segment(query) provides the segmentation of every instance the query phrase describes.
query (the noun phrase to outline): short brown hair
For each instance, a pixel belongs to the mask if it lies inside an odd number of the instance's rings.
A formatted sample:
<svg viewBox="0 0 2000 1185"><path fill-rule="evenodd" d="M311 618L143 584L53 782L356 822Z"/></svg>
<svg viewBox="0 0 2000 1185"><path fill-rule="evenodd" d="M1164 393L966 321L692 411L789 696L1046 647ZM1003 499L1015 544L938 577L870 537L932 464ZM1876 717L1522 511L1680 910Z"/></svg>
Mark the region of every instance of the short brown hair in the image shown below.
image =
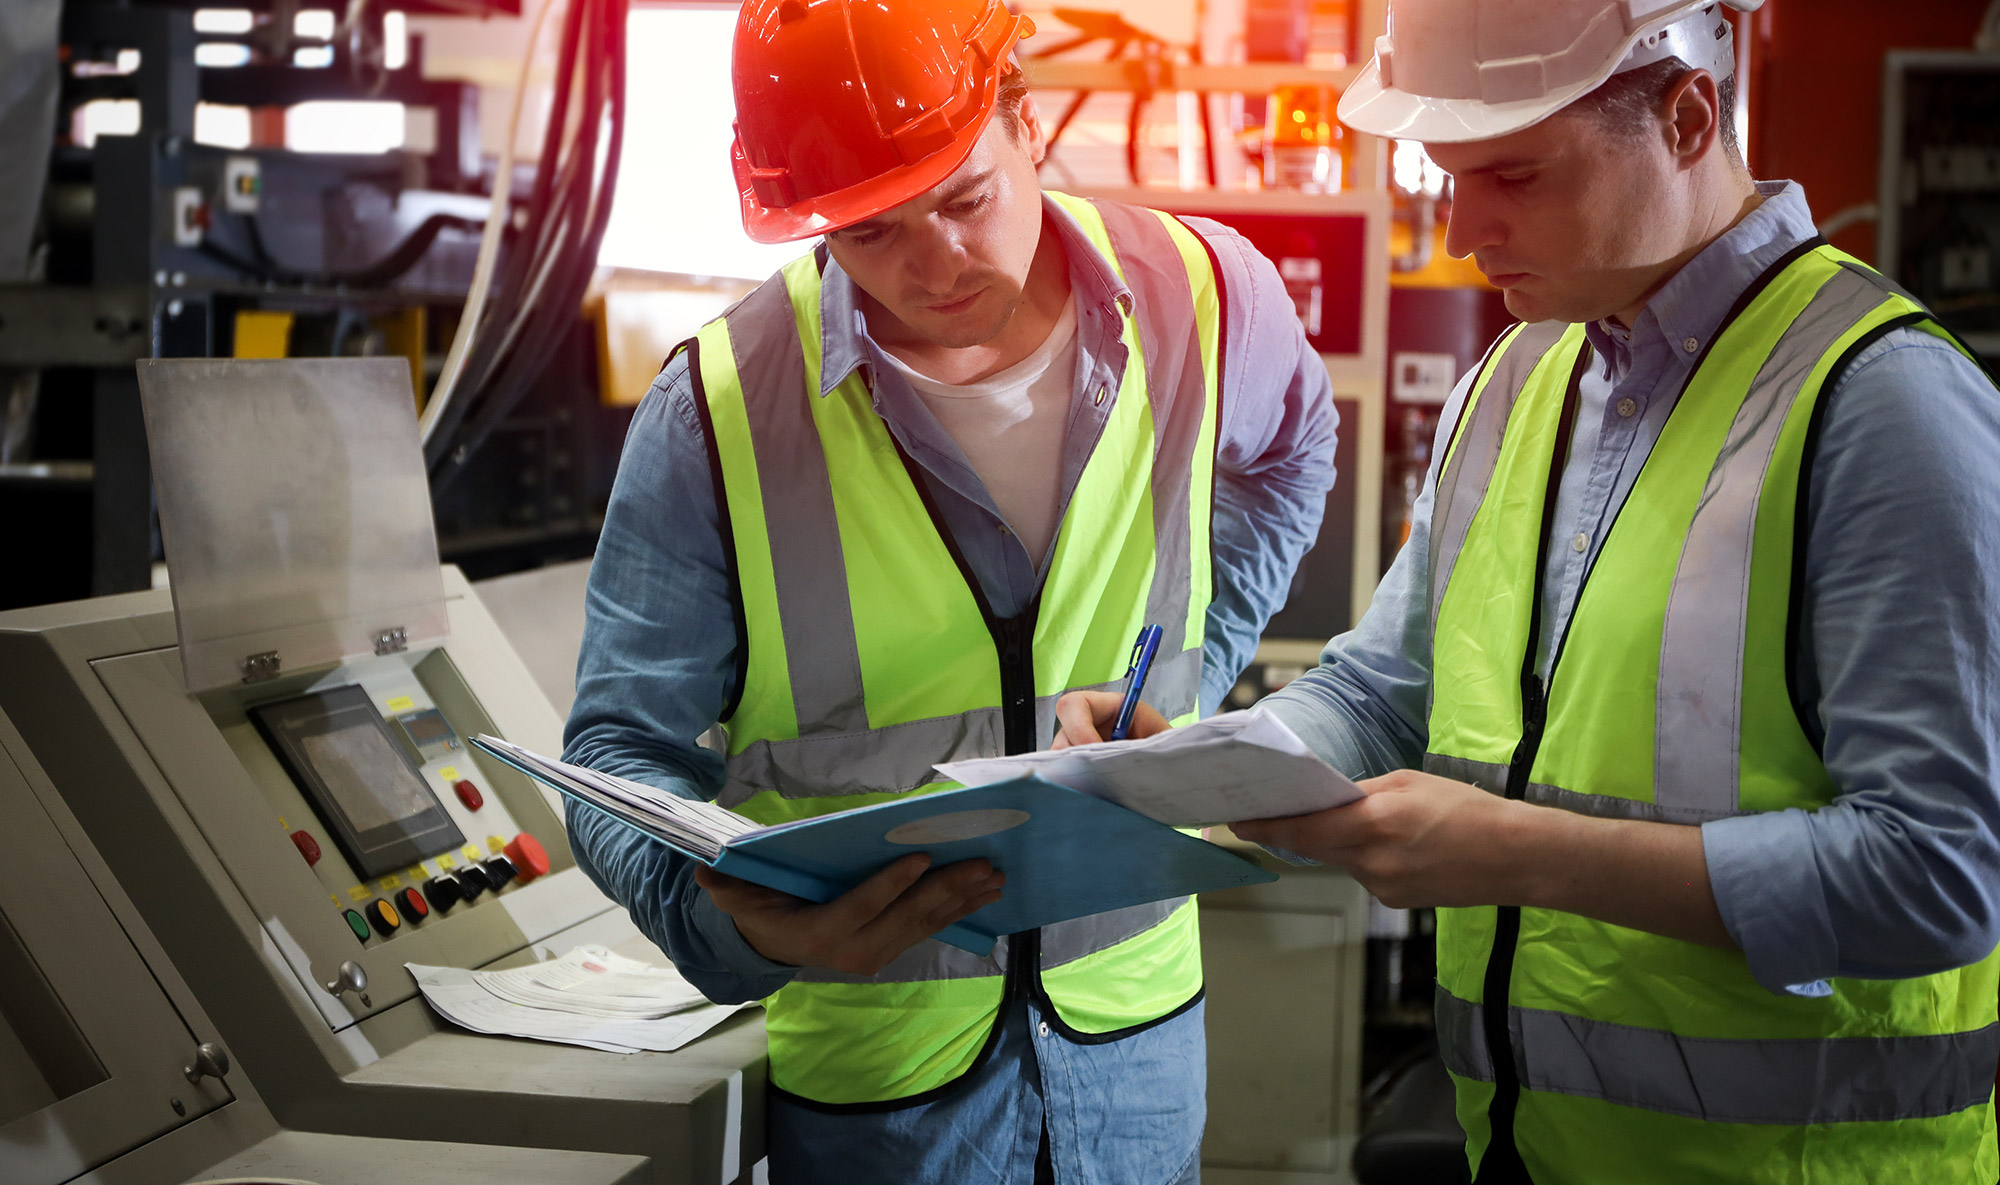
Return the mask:
<svg viewBox="0 0 2000 1185"><path fill-rule="evenodd" d="M1638 137L1652 128L1665 101L1692 68L1678 58L1670 58L1654 64L1615 74L1594 90L1572 104L1569 110L1595 117L1603 126L1617 134ZM1732 163L1741 165L1743 160L1735 124L1737 91L1735 74L1717 83L1722 141Z"/></svg>
<svg viewBox="0 0 2000 1185"><path fill-rule="evenodd" d="M1015 63L1000 80L995 105L997 115L1005 119L1007 129L1011 137L1018 142L1024 129L1020 116L1020 104L1030 90L1019 65Z"/></svg>

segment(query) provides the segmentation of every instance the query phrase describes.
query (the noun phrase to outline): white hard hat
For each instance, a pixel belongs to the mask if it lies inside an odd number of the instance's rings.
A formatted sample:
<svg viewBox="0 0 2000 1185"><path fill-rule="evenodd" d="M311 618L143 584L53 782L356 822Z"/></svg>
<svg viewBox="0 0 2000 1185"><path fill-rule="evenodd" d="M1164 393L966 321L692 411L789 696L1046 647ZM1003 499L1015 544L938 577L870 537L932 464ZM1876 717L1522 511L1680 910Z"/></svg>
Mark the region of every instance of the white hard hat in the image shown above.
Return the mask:
<svg viewBox="0 0 2000 1185"><path fill-rule="evenodd" d="M1382 136L1445 143L1491 139L1530 127L1591 91L1615 74L1675 57L1722 80L1734 72L1734 31L1715 0L1390 0L1388 33L1377 40L1375 56L1339 102L1339 119L1356 130ZM1754 12L1764 0L1725 0L1729 7Z"/></svg>

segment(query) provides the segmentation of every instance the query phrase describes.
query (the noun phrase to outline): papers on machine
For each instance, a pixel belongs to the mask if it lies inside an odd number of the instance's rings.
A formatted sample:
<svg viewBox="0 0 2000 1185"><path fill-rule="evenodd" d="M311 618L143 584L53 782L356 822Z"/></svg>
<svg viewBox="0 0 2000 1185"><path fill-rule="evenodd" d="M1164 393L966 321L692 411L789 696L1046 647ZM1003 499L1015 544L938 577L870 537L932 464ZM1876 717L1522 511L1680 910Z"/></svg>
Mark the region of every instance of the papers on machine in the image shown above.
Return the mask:
<svg viewBox="0 0 2000 1185"><path fill-rule="evenodd" d="M476 1032L579 1045L617 1053L676 1050L698 1038L745 1005L713 1005L674 970L630 959L598 946L580 946L556 960L500 971L477 971L406 963L427 1001L444 1019Z"/></svg>
<svg viewBox="0 0 2000 1185"><path fill-rule="evenodd" d="M1197 827L1244 820L1304 814L1353 802L1364 794L1348 777L1322 761L1276 716L1255 709L1225 713L1140 740L1114 741L1015 756L947 762L934 767L945 777L971 787L1032 775L1110 801L1173 827Z"/></svg>

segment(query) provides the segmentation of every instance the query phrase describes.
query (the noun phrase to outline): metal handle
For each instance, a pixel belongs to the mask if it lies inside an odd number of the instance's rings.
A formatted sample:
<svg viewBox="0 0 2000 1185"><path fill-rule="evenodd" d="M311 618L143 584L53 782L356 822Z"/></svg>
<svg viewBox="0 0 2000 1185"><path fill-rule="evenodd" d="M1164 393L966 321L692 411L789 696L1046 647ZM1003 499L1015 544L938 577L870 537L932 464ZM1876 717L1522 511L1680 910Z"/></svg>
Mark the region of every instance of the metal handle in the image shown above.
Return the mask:
<svg viewBox="0 0 2000 1185"><path fill-rule="evenodd" d="M364 1006L372 1006L367 994L368 978L363 968L352 960L341 962L336 978L323 984L325 990L337 997L346 992L352 991L358 994Z"/></svg>
<svg viewBox="0 0 2000 1185"><path fill-rule="evenodd" d="M213 1077L219 1080L227 1075L231 1067L229 1056L220 1044L213 1042L201 1042L197 1048L194 1062L182 1069L189 1082L198 1084L202 1077Z"/></svg>

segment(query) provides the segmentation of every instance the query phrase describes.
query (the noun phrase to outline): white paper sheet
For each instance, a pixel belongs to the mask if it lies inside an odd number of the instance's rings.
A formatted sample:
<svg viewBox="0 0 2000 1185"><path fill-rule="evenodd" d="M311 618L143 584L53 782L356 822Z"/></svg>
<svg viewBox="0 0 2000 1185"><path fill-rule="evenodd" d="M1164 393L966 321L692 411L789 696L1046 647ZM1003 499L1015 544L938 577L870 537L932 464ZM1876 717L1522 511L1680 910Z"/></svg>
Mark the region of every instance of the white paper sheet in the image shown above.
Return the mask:
<svg viewBox="0 0 2000 1185"><path fill-rule="evenodd" d="M475 972L475 981L497 997L520 1005L609 1019L655 1019L705 1005L709 1002L671 966L661 967L622 956L601 946L587 945L574 948L561 958L500 971Z"/></svg>
<svg viewBox="0 0 2000 1185"><path fill-rule="evenodd" d="M1106 799L1174 827L1195 827L1253 819L1292 816L1343 805L1362 797L1362 791L1345 775L1324 763L1277 717L1254 709L1222 714L1142 740L1109 742L1007 757L949 762L934 767L946 777L969 786L989 784L1031 774Z"/></svg>
<svg viewBox="0 0 2000 1185"><path fill-rule="evenodd" d="M692 1042L748 1004L729 1005L710 1004L657 1019L612 1019L523 1006L495 996L477 981L475 972L466 969L406 964L427 1001L443 1018L471 1031L577 1045L617 1053L632 1053L642 1050L673 1051Z"/></svg>

